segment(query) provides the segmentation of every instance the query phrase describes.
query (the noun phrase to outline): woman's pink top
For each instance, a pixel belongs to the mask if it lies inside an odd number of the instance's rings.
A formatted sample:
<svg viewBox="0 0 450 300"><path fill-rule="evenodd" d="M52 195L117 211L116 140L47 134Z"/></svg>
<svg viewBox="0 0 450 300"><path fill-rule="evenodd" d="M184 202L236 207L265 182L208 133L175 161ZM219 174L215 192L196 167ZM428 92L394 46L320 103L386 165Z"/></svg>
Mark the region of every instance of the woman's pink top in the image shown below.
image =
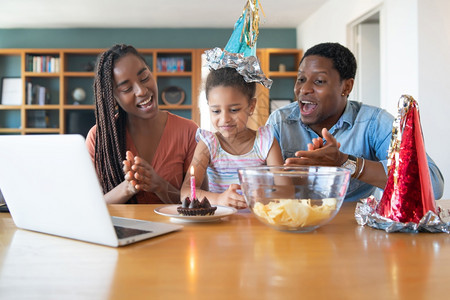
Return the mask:
<svg viewBox="0 0 450 300"><path fill-rule="evenodd" d="M157 174L177 188L181 189L184 177L187 172L193 156L197 143L195 139L196 131L198 127L193 121L183 118L168 112L168 117L164 131L157 148L151 164ZM136 196L138 204L156 204L163 203L153 192L140 192ZM86 139L86 145L93 161L95 164L95 152L96 124L90 130ZM140 155L128 131L126 133L126 148L136 155Z"/></svg>

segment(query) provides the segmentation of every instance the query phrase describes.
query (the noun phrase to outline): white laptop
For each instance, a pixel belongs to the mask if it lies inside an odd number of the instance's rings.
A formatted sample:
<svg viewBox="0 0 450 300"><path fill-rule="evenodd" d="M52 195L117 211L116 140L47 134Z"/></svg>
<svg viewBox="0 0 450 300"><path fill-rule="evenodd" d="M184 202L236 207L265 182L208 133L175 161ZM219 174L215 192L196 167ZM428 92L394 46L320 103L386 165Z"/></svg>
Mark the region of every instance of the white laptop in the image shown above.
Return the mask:
<svg viewBox="0 0 450 300"><path fill-rule="evenodd" d="M171 232L181 229L180 225L162 223L115 217L110 217L103 195L91 158L86 147L84 138L80 135L58 135L32 135L0 136L0 187L12 217L17 227L24 229L115 247L125 245Z"/></svg>

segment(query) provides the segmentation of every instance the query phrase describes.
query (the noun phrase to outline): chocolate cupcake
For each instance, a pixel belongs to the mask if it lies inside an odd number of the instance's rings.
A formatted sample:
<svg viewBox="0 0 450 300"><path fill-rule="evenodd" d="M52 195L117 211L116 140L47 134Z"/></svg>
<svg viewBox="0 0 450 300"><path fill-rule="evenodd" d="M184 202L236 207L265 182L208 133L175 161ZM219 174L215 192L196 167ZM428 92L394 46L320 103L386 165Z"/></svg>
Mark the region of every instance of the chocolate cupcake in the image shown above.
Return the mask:
<svg viewBox="0 0 450 300"><path fill-rule="evenodd" d="M177 207L177 212L182 215L189 216L199 216L214 215L217 208L212 206L211 205L208 199L205 196L200 202L197 198L192 201L188 198L190 197L186 197L182 202L181 206Z"/></svg>

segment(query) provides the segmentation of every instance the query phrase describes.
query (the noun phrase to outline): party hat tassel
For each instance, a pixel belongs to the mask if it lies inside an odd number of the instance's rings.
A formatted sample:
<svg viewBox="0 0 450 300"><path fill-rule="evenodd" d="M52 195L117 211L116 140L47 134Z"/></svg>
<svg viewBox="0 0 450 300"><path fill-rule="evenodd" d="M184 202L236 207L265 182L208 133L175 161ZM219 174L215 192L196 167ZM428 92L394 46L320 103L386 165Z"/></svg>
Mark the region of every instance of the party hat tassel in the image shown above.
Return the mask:
<svg viewBox="0 0 450 300"><path fill-rule="evenodd" d="M378 214L397 222L411 222L418 223L423 216L429 211L436 213L436 206L428 167L426 154L421 127L417 102L410 96L404 94L399 101L399 110L398 115L394 123L391 143L389 152L388 173L388 179L385 190L376 210Z"/></svg>
<svg viewBox="0 0 450 300"><path fill-rule="evenodd" d="M258 0L248 0L241 15L237 21L234 26L234 30L224 50L233 53L242 53L245 57L250 56L256 56L256 43L259 33L259 24L260 20L259 15L259 8L261 6Z"/></svg>

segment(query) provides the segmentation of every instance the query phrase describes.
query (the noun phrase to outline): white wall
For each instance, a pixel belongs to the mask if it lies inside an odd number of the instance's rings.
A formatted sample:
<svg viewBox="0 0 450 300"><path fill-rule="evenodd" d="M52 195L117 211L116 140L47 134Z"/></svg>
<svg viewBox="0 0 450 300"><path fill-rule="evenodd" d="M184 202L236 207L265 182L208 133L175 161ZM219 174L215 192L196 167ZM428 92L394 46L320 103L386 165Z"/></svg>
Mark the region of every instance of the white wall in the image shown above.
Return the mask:
<svg viewBox="0 0 450 300"><path fill-rule="evenodd" d="M384 27L381 34L382 46L382 51L381 63L382 69L381 73L382 79L381 105L396 116L397 111L398 99L403 94L408 94L412 96L421 103L420 99L418 99L418 39L417 0L385 0L383 6L382 11Z"/></svg>
<svg viewBox="0 0 450 300"><path fill-rule="evenodd" d="M449 16L450 10L450 1L446 0L418 0L418 25L419 80L419 94L418 99L420 107L421 122L424 134L427 151L438 165L446 181L446 185L443 198L450 199L450 188L448 188L450 181L450 141L449 137L450 125L450 77L449 73L450 63L450 20Z"/></svg>
<svg viewBox="0 0 450 300"><path fill-rule="evenodd" d="M329 0L324 5L297 28L297 35L298 47L305 50L314 45L323 42L338 42L349 47L349 26L357 20L371 11L380 9L380 21L381 105L395 116L398 98L403 94L410 94L419 102L422 126L425 138L426 150L437 163L447 182L450 178L450 160L447 152L450 148L450 139L444 137L450 128L446 123L447 112L450 107L450 100L445 99L450 95L450 78L445 70L450 66L450 43L448 39L450 28L450 20L444 15L450 11L450 3L446 0ZM450 198L450 189L444 191L444 198Z"/></svg>
<svg viewBox="0 0 450 300"><path fill-rule="evenodd" d="M347 41L347 25L356 19L383 3L383 0L328 0L318 11L313 14L297 28L297 46L305 50L310 47L316 44L327 41L332 42L338 42L345 45Z"/></svg>

